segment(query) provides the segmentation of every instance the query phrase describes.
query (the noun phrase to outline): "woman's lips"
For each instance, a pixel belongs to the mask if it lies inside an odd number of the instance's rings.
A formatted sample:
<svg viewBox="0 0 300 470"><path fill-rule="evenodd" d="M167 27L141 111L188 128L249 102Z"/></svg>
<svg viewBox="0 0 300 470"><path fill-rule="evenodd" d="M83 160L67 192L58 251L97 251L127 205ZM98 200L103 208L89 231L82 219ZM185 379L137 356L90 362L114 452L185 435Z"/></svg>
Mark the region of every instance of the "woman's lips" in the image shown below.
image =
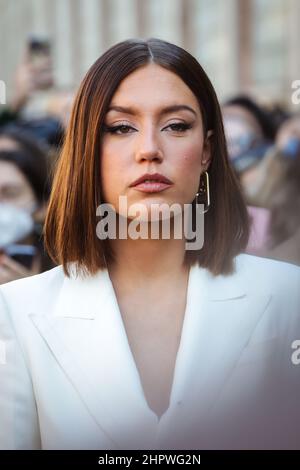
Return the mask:
<svg viewBox="0 0 300 470"><path fill-rule="evenodd" d="M157 181L152 181L150 182L143 182L133 186L133 188L139 191L149 193L160 192L172 186L173 185Z"/></svg>

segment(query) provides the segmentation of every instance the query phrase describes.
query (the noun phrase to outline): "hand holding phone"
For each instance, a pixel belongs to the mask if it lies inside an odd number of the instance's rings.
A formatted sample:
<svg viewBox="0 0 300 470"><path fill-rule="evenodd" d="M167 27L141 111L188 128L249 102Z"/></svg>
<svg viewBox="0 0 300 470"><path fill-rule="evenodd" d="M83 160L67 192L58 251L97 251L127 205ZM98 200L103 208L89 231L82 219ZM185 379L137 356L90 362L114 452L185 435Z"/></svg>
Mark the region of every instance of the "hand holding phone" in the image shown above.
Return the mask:
<svg viewBox="0 0 300 470"><path fill-rule="evenodd" d="M39 90L46 90L54 85L54 80L52 64L51 49L50 41L44 39L31 36L28 40L23 55L22 59L18 65L15 73L14 82L14 92L10 104L12 110L18 112L26 103L32 94L33 93Z"/></svg>
<svg viewBox="0 0 300 470"><path fill-rule="evenodd" d="M47 89L52 86L54 82L52 66L51 47L50 41L45 38L35 36L31 36L28 40L27 50L28 60L30 62L33 72L34 76L34 80L36 89L43 90Z"/></svg>

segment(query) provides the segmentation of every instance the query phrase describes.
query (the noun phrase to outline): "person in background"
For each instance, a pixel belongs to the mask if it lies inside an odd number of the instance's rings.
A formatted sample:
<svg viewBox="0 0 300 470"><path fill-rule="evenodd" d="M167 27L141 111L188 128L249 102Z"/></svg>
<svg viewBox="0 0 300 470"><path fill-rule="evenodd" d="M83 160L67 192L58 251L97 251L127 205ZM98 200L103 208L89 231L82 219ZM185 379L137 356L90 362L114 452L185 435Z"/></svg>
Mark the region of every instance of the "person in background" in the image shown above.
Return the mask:
<svg viewBox="0 0 300 470"><path fill-rule="evenodd" d="M42 230L47 201L50 191L50 179L48 173L48 167L46 155L46 151L27 135L16 130L0 130L0 284L42 272L54 266L44 251L42 237Z"/></svg>
<svg viewBox="0 0 300 470"><path fill-rule="evenodd" d="M223 106L222 111L224 122L224 126L230 161L235 171L239 178L246 201L249 215L251 222L251 227L249 241L246 250L247 253L258 255L267 245L268 235L268 231L270 220L270 212L260 201L260 192L265 182L266 174L263 170L263 162L272 151L275 135L276 126L266 110L249 97L241 95L227 101Z"/></svg>
<svg viewBox="0 0 300 470"><path fill-rule="evenodd" d="M28 40L28 42L23 51L21 59L18 63L14 74L12 95L7 106L2 107L0 115L0 126L4 125L10 122L14 122L22 117L24 110L28 104L40 90L45 90L53 85L53 74L51 57L45 56L37 61L34 59Z"/></svg>
<svg viewBox="0 0 300 470"><path fill-rule="evenodd" d="M71 90L65 91L56 89L55 84L52 65L52 60L50 52L50 43L40 39L29 38L27 45L24 49L22 57L16 68L14 76L12 95L8 103L0 108L0 129L10 129L16 126L28 134L31 134L33 139L38 140L43 144L46 143L55 151L59 149L62 143L64 136L64 130L68 118L70 105L72 98Z"/></svg>
<svg viewBox="0 0 300 470"><path fill-rule="evenodd" d="M300 115L296 115L287 120L280 128L276 137L276 150L271 158L267 160L265 167L265 171L268 176L268 180L261 192L261 197L266 207L270 209L270 218L268 240L267 246L261 255L300 265L300 166Z"/></svg>
<svg viewBox="0 0 300 470"><path fill-rule="evenodd" d="M243 190L249 205L256 205L256 197L259 191L259 186L261 178L260 167L261 162L274 143L275 133L275 125L266 111L250 98L246 96L238 96L224 103L222 111L224 122L224 126L230 161L239 177L242 184Z"/></svg>

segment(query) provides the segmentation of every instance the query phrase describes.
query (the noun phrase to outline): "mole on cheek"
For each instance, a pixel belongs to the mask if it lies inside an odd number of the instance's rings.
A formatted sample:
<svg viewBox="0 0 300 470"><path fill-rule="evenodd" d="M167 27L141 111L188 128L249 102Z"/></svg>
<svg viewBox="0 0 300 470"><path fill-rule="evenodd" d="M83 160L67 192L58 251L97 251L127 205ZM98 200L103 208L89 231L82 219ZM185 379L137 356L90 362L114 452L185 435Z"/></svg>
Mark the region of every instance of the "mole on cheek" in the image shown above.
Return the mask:
<svg viewBox="0 0 300 470"><path fill-rule="evenodd" d="M192 154L185 154L183 157L183 161L186 163L190 163L195 161L198 160L199 156L194 153L190 153Z"/></svg>
<svg viewBox="0 0 300 470"><path fill-rule="evenodd" d="M192 152L184 154L184 160L186 161L190 161L194 159L195 157L195 152Z"/></svg>

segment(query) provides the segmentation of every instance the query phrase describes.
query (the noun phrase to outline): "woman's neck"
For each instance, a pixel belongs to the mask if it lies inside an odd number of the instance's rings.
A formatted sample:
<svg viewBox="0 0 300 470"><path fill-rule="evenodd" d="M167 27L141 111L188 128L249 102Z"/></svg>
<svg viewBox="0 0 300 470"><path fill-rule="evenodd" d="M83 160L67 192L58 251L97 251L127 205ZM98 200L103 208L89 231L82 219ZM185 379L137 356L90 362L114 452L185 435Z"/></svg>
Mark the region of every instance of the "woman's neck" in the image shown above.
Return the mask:
<svg viewBox="0 0 300 470"><path fill-rule="evenodd" d="M144 239L139 239L135 240L129 239L118 239L109 241L116 261L110 267L112 270L125 273L132 278L137 278L141 277L148 278L160 278L169 277L176 273L185 272L184 260L185 256L185 241L178 239L162 239L158 240Z"/></svg>
<svg viewBox="0 0 300 470"><path fill-rule="evenodd" d="M174 219L170 220L170 236L166 238L162 236L162 228L161 223L157 238L151 237L151 227L148 225L148 232L150 235L146 238L140 238L134 239L131 237L110 239L109 244L115 260L108 265L108 269L111 276L123 283L127 284L127 280L135 285L144 286L151 280L152 285L162 285L166 280L166 284L173 280L175 282L187 275L189 269L185 262L185 245L186 241L184 236L174 238Z"/></svg>

